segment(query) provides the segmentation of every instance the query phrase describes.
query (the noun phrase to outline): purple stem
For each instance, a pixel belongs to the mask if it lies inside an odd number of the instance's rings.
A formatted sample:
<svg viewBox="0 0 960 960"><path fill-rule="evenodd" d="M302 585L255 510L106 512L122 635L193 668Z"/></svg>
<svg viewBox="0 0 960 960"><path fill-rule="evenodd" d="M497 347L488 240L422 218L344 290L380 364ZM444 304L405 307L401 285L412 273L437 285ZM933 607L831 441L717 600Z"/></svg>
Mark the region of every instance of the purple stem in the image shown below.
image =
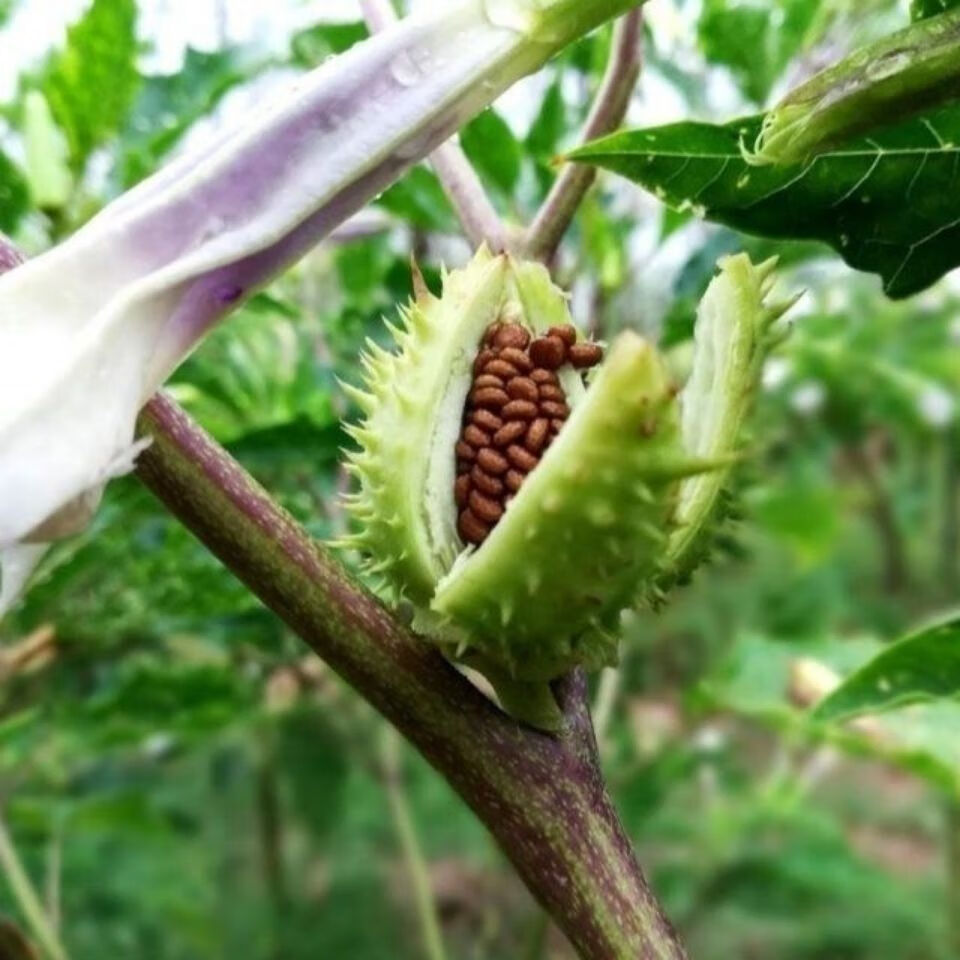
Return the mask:
<svg viewBox="0 0 960 960"><path fill-rule="evenodd" d="M529 888L570 939L584 960L683 960L686 955L647 884L603 782L581 674L573 676L556 690L567 720L561 736L551 737L526 728L500 712L433 649L405 628L257 485L244 469L168 399L160 395L149 403L140 420L140 431L155 441L140 459L137 472L145 484L241 580L339 674L395 725L451 784L491 831Z"/></svg>

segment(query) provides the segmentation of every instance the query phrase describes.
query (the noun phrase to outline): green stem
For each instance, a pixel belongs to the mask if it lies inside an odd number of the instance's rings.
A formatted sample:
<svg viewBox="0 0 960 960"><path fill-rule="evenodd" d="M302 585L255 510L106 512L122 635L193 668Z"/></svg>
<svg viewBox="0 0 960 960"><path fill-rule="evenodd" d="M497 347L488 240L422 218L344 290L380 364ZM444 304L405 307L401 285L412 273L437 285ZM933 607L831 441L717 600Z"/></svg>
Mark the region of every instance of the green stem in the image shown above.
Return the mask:
<svg viewBox="0 0 960 960"><path fill-rule="evenodd" d="M427 960L446 960L446 952L426 860L423 853L404 787L402 757L402 743L395 730L384 724L381 743L381 766L386 793L393 821L413 890Z"/></svg>
<svg viewBox="0 0 960 960"><path fill-rule="evenodd" d="M603 782L586 699L586 679L578 674L557 685L556 692L565 717L561 734L552 736L527 729L499 711L434 649L416 637L359 584L246 474L240 466L167 398L157 397L149 404L140 420L141 433L154 439L137 464L140 478L253 592L402 733L449 782L488 827L531 891L571 940L583 960L682 960L686 955L645 880Z"/></svg>
<svg viewBox="0 0 960 960"><path fill-rule="evenodd" d="M50 960L68 960L68 956L58 936L50 924L38 895L24 868L4 819L0 816L0 867L33 937Z"/></svg>

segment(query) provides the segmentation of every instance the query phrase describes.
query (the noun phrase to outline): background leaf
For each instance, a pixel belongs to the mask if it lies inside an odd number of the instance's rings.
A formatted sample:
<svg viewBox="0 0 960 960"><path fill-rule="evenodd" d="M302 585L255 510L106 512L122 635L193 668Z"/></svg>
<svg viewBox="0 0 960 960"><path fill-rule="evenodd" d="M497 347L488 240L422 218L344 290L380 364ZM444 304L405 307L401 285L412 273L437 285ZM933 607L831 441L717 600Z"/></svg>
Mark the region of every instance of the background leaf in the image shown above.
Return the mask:
<svg viewBox="0 0 960 960"><path fill-rule="evenodd" d="M521 174L523 158L520 145L505 120L492 108L479 115L460 132L461 145L468 157L477 169L506 196L511 196Z"/></svg>
<svg viewBox="0 0 960 960"><path fill-rule="evenodd" d="M123 187L130 187L153 171L196 121L210 113L230 90L253 76L263 68L263 64L238 49L230 48L210 53L187 48L181 70L171 75L153 75L144 77L121 134L122 151L121 178Z"/></svg>
<svg viewBox="0 0 960 960"><path fill-rule="evenodd" d="M29 190L23 175L8 157L0 149L0 230L11 232L15 229L20 219L29 208L30 203Z"/></svg>
<svg viewBox="0 0 960 960"><path fill-rule="evenodd" d="M818 0L781 0L773 11L770 4L761 0L705 0L698 27L702 49L713 62L729 67L749 99L763 105L775 83L791 60L804 46L823 4Z"/></svg>
<svg viewBox="0 0 960 960"><path fill-rule="evenodd" d="M960 6L960 0L911 0L911 15L913 20L919 20L942 13Z"/></svg>
<svg viewBox="0 0 960 960"><path fill-rule="evenodd" d="M914 703L956 698L960 693L960 620L954 618L910 636L887 649L859 669L817 707L816 716L826 722L893 709Z"/></svg>
<svg viewBox="0 0 960 960"><path fill-rule="evenodd" d="M135 0L94 0L87 12L68 32L66 47L53 57L42 79L42 87L55 117L66 135L70 147L71 161L74 171L81 171L91 153L120 128L132 104L140 78L136 66L136 24L137 10Z"/></svg>

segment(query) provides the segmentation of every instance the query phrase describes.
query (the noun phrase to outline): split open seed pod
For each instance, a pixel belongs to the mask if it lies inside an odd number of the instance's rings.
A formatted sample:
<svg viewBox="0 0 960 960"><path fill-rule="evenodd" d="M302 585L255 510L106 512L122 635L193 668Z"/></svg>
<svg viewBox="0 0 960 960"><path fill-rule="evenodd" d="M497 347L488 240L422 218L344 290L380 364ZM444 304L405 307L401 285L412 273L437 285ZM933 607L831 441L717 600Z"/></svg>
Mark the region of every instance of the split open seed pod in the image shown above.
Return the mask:
<svg viewBox="0 0 960 960"><path fill-rule="evenodd" d="M504 706L519 719L553 729L561 719L548 683L579 665L593 670L617 662L620 615L665 577L665 563L687 562L692 543L714 512L716 486L684 487L690 478L728 467L736 455L736 429L759 373L758 359L773 341L772 327L787 305L767 306L773 264L755 268L745 256L728 259L704 302L689 401L711 406L702 419L688 408L657 349L633 332L619 335L598 367L599 349L578 339L565 298L543 266L481 250L467 268L445 276L442 298L433 297L418 278L416 299L401 312L402 326L391 330L399 350L391 354L371 342L364 358L365 386L347 389L365 415L349 432L360 448L348 456L360 489L347 500L358 530L346 543L359 551L396 600L405 600L416 608L414 627L452 659L479 669L492 681ZM682 548L670 545L681 518L685 531Z"/></svg>

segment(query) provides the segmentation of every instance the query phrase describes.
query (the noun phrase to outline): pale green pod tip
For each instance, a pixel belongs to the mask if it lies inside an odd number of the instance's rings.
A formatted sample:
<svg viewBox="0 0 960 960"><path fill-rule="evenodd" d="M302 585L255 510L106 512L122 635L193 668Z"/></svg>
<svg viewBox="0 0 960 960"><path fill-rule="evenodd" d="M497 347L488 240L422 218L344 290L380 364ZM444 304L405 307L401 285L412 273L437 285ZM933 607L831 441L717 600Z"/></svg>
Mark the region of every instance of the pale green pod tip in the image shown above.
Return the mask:
<svg viewBox="0 0 960 960"><path fill-rule="evenodd" d="M921 21L860 50L796 88L766 115L753 151L744 146L744 158L754 165L804 163L822 152L873 129L885 127L960 99L960 8Z"/></svg>

